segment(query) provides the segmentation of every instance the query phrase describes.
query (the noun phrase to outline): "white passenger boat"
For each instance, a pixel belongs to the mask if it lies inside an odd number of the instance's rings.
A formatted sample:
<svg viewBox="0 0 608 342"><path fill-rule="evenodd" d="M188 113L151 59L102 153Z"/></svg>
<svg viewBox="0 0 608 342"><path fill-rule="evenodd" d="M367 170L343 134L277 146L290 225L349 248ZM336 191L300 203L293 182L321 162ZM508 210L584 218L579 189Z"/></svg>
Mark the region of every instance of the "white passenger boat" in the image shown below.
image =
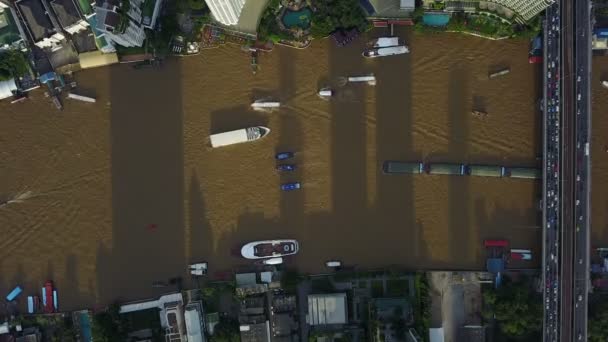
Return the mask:
<svg viewBox="0 0 608 342"><path fill-rule="evenodd" d="M369 44L369 48L363 51L362 55L367 58L372 58L388 56L403 54L409 53L409 48L397 37L382 37L375 39Z"/></svg>
<svg viewBox="0 0 608 342"><path fill-rule="evenodd" d="M603 87L608 88L608 81L602 81L601 83Z"/></svg>
<svg viewBox="0 0 608 342"><path fill-rule="evenodd" d="M210 136L211 146L215 148L229 145L257 140L265 136L270 132L269 128L262 126L255 126L222 133L214 134Z"/></svg>
<svg viewBox="0 0 608 342"><path fill-rule="evenodd" d="M263 100L257 100L251 104L251 107L255 109L260 109L279 108L280 106L280 102L275 101Z"/></svg>
<svg viewBox="0 0 608 342"><path fill-rule="evenodd" d="M361 76L355 76L349 77L348 76L347 81L353 83L361 82L365 82L369 85L375 85L376 83L376 79L374 75L372 73L371 75Z"/></svg>
<svg viewBox="0 0 608 342"><path fill-rule="evenodd" d="M241 249L241 253L244 258L249 259L279 258L284 256L293 255L297 253L299 249L299 245L297 241L292 239L286 239L282 240L267 240L251 242L244 245Z"/></svg>

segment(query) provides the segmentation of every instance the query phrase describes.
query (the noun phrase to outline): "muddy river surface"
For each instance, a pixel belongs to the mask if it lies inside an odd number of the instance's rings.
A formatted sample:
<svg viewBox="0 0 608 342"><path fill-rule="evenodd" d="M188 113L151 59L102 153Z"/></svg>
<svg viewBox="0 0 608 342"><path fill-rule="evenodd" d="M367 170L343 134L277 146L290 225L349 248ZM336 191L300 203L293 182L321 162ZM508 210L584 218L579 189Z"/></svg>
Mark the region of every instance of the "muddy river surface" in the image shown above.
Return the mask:
<svg viewBox="0 0 608 342"><path fill-rule="evenodd" d="M259 239L294 238L300 241L301 251L287 263L305 272L323 272L325 260L338 259L347 265L368 268L396 265L410 269L484 269L485 263L484 238L508 238L514 246L540 252L540 215L538 211L539 181L475 177L382 174L381 163L388 160L482 163L510 166L539 166L541 121L538 109L540 66L527 64L528 41L513 40L496 42L454 34L421 35L400 31L412 51L409 55L366 61L360 55L364 42L379 31L345 48L336 48L330 40L316 41L305 51L279 47L261 56L258 75L251 74L248 55L235 45L205 51L199 56L169 60L161 70L135 70L126 64L84 71L76 75L80 93L97 96L97 104L64 101L65 109L58 113L40 91L21 104L0 103L0 196L18 199L0 209L0 294L20 283L27 294L37 292L47 278L55 280L63 310L107 303L112 300L145 298L169 290L152 288L151 282L185 275L188 262L208 260L212 277L252 265L234 254L243 243ZM266 125L273 131L259 142L210 149L208 135L252 125ZM283 150L296 151L297 172L282 174L275 172L274 152ZM270 96L284 103L280 110L268 113L249 110L252 100ZM342 84L344 76L375 73L378 85ZM279 183L298 180L304 185L299 192L281 193ZM315 91L324 86L334 87L336 95L329 101L318 98ZM509 65L511 74L488 81L488 71ZM601 208L593 210L606 226L606 194ZM471 108L488 111L485 120L471 115ZM538 259L521 267L539 267Z"/></svg>

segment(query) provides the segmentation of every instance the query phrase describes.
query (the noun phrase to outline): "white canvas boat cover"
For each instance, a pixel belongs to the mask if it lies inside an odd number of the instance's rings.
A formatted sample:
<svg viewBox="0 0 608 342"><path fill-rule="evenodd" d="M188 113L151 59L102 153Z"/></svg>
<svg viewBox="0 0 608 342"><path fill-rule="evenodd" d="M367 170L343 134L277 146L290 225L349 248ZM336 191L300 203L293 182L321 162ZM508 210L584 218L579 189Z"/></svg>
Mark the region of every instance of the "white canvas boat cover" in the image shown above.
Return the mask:
<svg viewBox="0 0 608 342"><path fill-rule="evenodd" d="M17 86L14 79L8 79L10 80L0 81L0 99L4 99L13 96L13 91L17 91Z"/></svg>
<svg viewBox="0 0 608 342"><path fill-rule="evenodd" d="M399 45L399 38L397 37L382 37L378 38L376 43L375 46L378 47L388 47L395 46Z"/></svg>
<svg viewBox="0 0 608 342"><path fill-rule="evenodd" d="M404 54L409 52L409 49L405 46L395 46L391 47L381 48L377 50L379 56L387 56L399 54Z"/></svg>

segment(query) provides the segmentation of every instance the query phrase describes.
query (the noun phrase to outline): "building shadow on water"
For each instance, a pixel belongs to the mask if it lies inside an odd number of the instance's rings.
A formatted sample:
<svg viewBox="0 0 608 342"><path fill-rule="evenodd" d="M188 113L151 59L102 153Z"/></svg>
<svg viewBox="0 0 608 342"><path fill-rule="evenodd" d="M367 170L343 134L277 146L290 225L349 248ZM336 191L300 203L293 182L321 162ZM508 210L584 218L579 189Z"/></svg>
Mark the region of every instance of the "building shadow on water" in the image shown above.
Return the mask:
<svg viewBox="0 0 608 342"><path fill-rule="evenodd" d="M470 196L469 180L463 177L450 177L448 188L448 228L447 245L449 250L447 254L449 260L459 260L466 264L472 264L476 259L472 253L463 253L463 249L457 246L469 246L471 239L471 234L475 234L468 215L469 211L467 197ZM468 139L470 139L470 132L469 121L463 119L468 111L466 107L466 98L468 91L470 72L460 65L452 64L450 68L448 83L447 99L449 134L449 144L448 151L449 155L464 160L468 157Z"/></svg>
<svg viewBox="0 0 608 342"><path fill-rule="evenodd" d="M151 287L151 282L185 274L184 234L184 184L182 98L180 62L171 58L159 69L148 69L136 70L126 65L110 67L111 83L111 100L112 106L110 116L112 198L112 241L110 246L100 246L98 254L98 274L97 278L100 300L107 303L119 297L142 298L157 294Z"/></svg>
<svg viewBox="0 0 608 342"><path fill-rule="evenodd" d="M248 106L240 106L230 107L212 112L210 116L211 120L210 125L210 134L215 134L247 127L260 125L265 127L268 123L268 114L263 112L257 112L253 110Z"/></svg>
<svg viewBox="0 0 608 342"><path fill-rule="evenodd" d="M374 73L378 81L375 87L376 145L376 154L377 164L375 168L376 187L377 194L369 224L374 226L377 236L375 243L380 246L385 245L387 250L381 259L413 268L421 262L428 267L429 260L427 245L423 237L423 223L416 219L414 188L415 175L391 176L383 174L382 163L387 160L421 161L422 157L419 152L414 151L412 130L414 117L412 102L412 90L416 85L412 83L411 54L401 56L388 57L377 62L372 60ZM409 42L409 32L398 27L395 33ZM400 93L396 97L394 89L399 89Z"/></svg>

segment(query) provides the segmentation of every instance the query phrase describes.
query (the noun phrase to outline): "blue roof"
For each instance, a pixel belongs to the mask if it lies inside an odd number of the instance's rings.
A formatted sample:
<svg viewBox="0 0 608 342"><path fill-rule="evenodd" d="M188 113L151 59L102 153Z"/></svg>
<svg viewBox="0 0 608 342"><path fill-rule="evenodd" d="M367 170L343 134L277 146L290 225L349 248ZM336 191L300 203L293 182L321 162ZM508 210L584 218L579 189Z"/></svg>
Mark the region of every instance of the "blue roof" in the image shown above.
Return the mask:
<svg viewBox="0 0 608 342"><path fill-rule="evenodd" d="M44 84L45 83L56 80L57 78L57 76L55 72L47 72L39 77L40 82Z"/></svg>
<svg viewBox="0 0 608 342"><path fill-rule="evenodd" d="M608 28L598 28L594 30L594 33L599 37L605 38L608 37Z"/></svg>
<svg viewBox="0 0 608 342"><path fill-rule="evenodd" d="M22 288L19 286L17 286L7 295L6 300L10 302L11 301L15 299L22 291Z"/></svg>

